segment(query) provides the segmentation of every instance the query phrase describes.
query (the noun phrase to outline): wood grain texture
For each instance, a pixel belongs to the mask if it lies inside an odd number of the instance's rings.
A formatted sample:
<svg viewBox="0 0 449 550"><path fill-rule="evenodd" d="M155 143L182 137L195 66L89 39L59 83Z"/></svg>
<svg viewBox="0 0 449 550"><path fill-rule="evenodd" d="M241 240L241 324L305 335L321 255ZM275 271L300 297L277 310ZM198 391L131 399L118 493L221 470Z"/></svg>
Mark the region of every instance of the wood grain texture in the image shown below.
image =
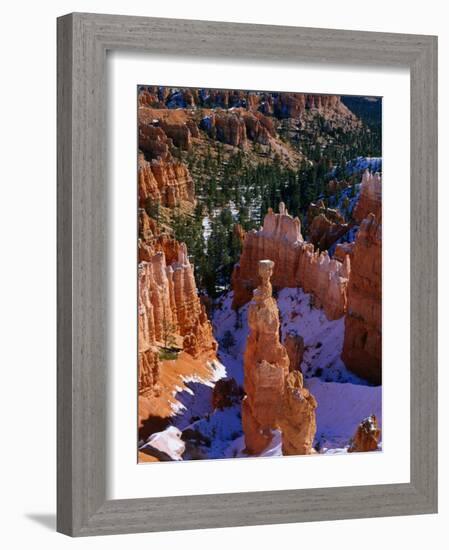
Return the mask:
<svg viewBox="0 0 449 550"><path fill-rule="evenodd" d="M437 511L437 38L429 36L240 24L88 14L71 14L58 19L58 510L58 531L74 536L234 526L429 513ZM411 473L411 483L352 487L106 501L106 435L107 327L108 193L106 167L106 52L111 49L183 56L228 58L245 57L261 63L266 60L401 66L409 67L411 72Z"/></svg>

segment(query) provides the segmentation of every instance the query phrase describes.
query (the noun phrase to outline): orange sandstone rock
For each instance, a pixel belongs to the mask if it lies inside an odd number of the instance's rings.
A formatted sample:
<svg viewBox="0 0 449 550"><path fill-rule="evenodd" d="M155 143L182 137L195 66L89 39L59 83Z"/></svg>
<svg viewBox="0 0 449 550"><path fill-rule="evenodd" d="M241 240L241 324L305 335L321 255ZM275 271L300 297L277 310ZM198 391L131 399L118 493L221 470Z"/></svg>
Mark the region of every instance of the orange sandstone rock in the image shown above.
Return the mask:
<svg viewBox="0 0 449 550"><path fill-rule="evenodd" d="M159 237L153 248L153 253L148 260L140 263L138 273L138 300L139 374L139 390L141 394L151 393L154 381L158 379L159 362L157 357L159 348L176 344L193 357L203 357L212 359L216 357L217 344L213 336L211 324L198 296L192 267L188 259L185 245L177 243L174 239ZM166 256L170 257L176 249L178 256L167 265Z"/></svg>
<svg viewBox="0 0 449 550"><path fill-rule="evenodd" d="M303 358L304 350L304 341L303 337L296 332L292 331L287 334L284 341L284 345L287 351L289 359L289 365L290 371L298 370L301 371L301 363Z"/></svg>
<svg viewBox="0 0 449 550"><path fill-rule="evenodd" d="M356 221L360 223L371 213L375 215L376 219L381 223L382 219L382 188L381 177L378 173L373 174L366 170L362 178L359 199L354 209L353 216Z"/></svg>
<svg viewBox="0 0 449 550"><path fill-rule="evenodd" d="M138 179L139 203L141 207L146 207L150 203L159 203L163 206L170 207L180 206L183 202L194 203L194 183L187 166L173 157L172 150L174 145L187 150L190 146L192 135L194 131L191 120L188 125L186 115L167 109L150 109L142 106L138 111L139 121L139 147L141 151L138 160Z"/></svg>
<svg viewBox="0 0 449 550"><path fill-rule="evenodd" d="M365 452L374 451L378 449L381 432L378 426L376 415L371 415L360 422L354 436L348 449L348 452Z"/></svg>
<svg viewBox="0 0 449 550"><path fill-rule="evenodd" d="M275 263L272 281L274 288L279 289L289 287L301 287L306 292L314 294L317 306L322 306L329 319L337 319L344 315L347 305L347 286L350 269L349 255L343 262L330 258L326 252L315 251L313 244L304 242L299 219L289 215L284 204L280 203L278 215L270 209L265 217L263 229L246 232L239 263L235 266L232 277L232 284L234 292L233 306L236 310L250 300L252 291L257 285L257 278L253 268L260 260L266 258L271 260Z"/></svg>
<svg viewBox="0 0 449 550"><path fill-rule="evenodd" d="M264 450L273 438L272 430L276 429L281 410L284 383L289 367L288 353L279 341L279 315L277 305L272 295L272 290L270 279L273 269L273 262L269 260L261 260L258 264L258 271L261 282L258 288L254 292L254 298L250 305L248 312L249 335L244 356L244 387L246 395L242 405L242 420L245 437L246 450L250 454L258 454Z"/></svg>
<svg viewBox="0 0 449 550"><path fill-rule="evenodd" d="M334 259L336 259L342 262L344 262L347 255L348 255L350 259L352 257L352 253L354 246L354 242L350 242L352 243L341 243L337 245L334 254Z"/></svg>
<svg viewBox="0 0 449 550"><path fill-rule="evenodd" d="M193 206L195 201L194 194L194 184L188 169L184 164L173 159L165 160L161 158L149 161L145 160L144 155L140 154L138 161L138 181L139 203L142 208L147 207L152 203L157 203L170 208L181 205L186 202Z"/></svg>
<svg viewBox="0 0 449 550"><path fill-rule="evenodd" d="M317 406L317 402L313 396L303 385L303 378L302 373L296 370L289 373L285 382L285 388L283 396L282 411L279 424L282 432L282 447L283 455L302 455L311 453L316 430L316 417L315 410Z"/></svg>
<svg viewBox="0 0 449 550"><path fill-rule="evenodd" d="M353 248L351 264L351 271L348 289L348 310L345 320L345 334L343 347L342 358L348 368L360 376L376 384L381 384L381 341L382 291L381 284L382 262L381 242L382 234L382 227L373 214L370 215L362 222Z"/></svg>

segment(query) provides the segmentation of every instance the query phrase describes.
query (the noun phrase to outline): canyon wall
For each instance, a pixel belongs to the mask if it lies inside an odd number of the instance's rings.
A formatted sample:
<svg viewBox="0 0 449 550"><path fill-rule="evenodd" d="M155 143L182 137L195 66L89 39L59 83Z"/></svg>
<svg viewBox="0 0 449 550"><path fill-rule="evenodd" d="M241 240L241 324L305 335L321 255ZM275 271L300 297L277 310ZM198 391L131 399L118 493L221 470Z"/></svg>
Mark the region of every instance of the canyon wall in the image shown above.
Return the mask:
<svg viewBox="0 0 449 550"><path fill-rule="evenodd" d="M184 88L177 88L146 86L139 91L139 105L154 108L187 108L192 107L229 109L243 108L250 111L258 111L265 114L274 115L279 118L300 118L305 112L314 110L327 114L328 118L338 117L346 119L354 125L359 124L357 117L349 110L338 95L320 95L286 92L260 92L237 90L227 90Z"/></svg>
<svg viewBox="0 0 449 550"><path fill-rule="evenodd" d="M184 202L194 205L194 185L193 180L186 166L182 163L172 160L154 159L149 162L146 160L143 154L139 154L138 161L139 201L139 206L143 208L152 203L153 206L159 205L171 208L178 206L182 206Z"/></svg>
<svg viewBox="0 0 449 550"><path fill-rule="evenodd" d="M200 128L206 131L209 136L224 143L238 147L245 148L249 140L266 145L273 141L270 139L277 136L273 120L258 111L250 111L239 108L231 111L211 110L203 110L204 115L200 124Z"/></svg>
<svg viewBox="0 0 449 550"><path fill-rule="evenodd" d="M345 334L343 347L342 358L348 368L360 376L376 384L381 383L381 354L382 290L381 286L382 264L382 227L372 212L361 223L351 255L351 272L348 288L348 310L345 320Z"/></svg>
<svg viewBox="0 0 449 550"><path fill-rule="evenodd" d="M188 258L186 246L165 235L160 235L142 247L144 260L139 262L138 275L138 326L139 348L139 392L143 395L153 394L157 384L160 361L158 357L160 348L169 348L174 347L182 350L195 358L200 357L212 359L216 357L217 344L213 336L211 324L198 295L193 270Z"/></svg>
<svg viewBox="0 0 449 550"><path fill-rule="evenodd" d="M237 309L249 301L253 290L258 282L254 267L261 259L270 259L275 263L272 282L276 289L288 287L300 287L315 296L315 305L323 308L329 319L338 319L346 313L347 287L350 268L349 257L345 257L343 262L330 258L326 251L322 252L315 251L313 244L304 242L299 219L289 215L282 202L279 207L279 214L275 214L270 208L265 218L263 228L251 231L245 235L239 263L235 266L232 278L234 294L233 307Z"/></svg>
<svg viewBox="0 0 449 550"><path fill-rule="evenodd" d="M186 165L173 157L171 150L174 145L183 148L190 148L191 132L183 120L174 121L156 118L158 112L141 106L139 110L139 138L138 175L139 205L144 208L149 204L158 204L171 208L188 203L192 207L195 201L193 180ZM169 114L171 111L165 110Z"/></svg>

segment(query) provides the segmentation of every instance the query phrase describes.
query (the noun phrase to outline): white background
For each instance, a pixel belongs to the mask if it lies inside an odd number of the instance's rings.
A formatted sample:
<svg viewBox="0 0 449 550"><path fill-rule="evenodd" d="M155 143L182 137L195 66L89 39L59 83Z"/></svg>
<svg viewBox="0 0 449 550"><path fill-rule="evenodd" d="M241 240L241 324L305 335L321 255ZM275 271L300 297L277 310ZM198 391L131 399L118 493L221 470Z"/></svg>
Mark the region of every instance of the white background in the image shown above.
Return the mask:
<svg viewBox="0 0 449 550"><path fill-rule="evenodd" d="M449 39L443 3L433 0L403 3L379 0L368 5L355 1L322 0L318 5L284 0L248 3L232 0L219 3L182 2L154 3L132 1L67 1L35 3L28 1L7 4L2 10L0 107L1 149L1 255L0 284L2 393L0 399L2 426L1 477L1 541L9 548L32 546L51 548L79 547L120 548L126 545L144 545L153 548L241 548L249 545L259 548L288 545L318 547L348 548L351 544L360 544L366 549L397 545L410 548L421 548L445 539L449 516L448 475L444 467L449 449L444 427L448 420L448 400L444 396L449 383L448 369L440 368L440 513L436 516L375 519L156 534L148 534L72 540L54 533L55 487L55 258L55 55L56 51L55 16L72 11L90 11L142 15L398 32L439 34L440 66L440 155L442 167L449 145L446 129L449 97L448 62ZM444 312L448 303L447 290L441 285L441 365L447 365L449 357L443 346L447 327ZM440 208L444 208L448 200L448 185L441 185ZM440 280L447 279L447 260L442 254ZM448 236L443 214L439 240L444 244ZM445 173L441 169L441 180L445 182ZM398 234L402 222L398 216Z"/></svg>
<svg viewBox="0 0 449 550"><path fill-rule="evenodd" d="M111 248L113 258L109 270L112 279L110 300L113 306L110 354L112 365L107 397L109 409L108 452L110 478L108 484L109 498L137 498L141 497L290 489L369 484L410 482L409 427L410 393L409 375L410 323L410 270L409 230L401 233L402 248L398 248L396 231L397 205L402 204L401 218L405 228L409 227L410 100L410 78L408 70L374 69L297 64L255 64L241 60L237 62L177 60L116 52L108 59L110 138L108 142L110 183L112 190ZM135 242L137 188L122 182L134 182L136 170L136 127L135 106L137 84L154 82L176 85L239 89L275 89L340 94L383 95L383 268L383 414L382 453L365 453L334 456L271 458L249 460L191 461L176 465L165 463L137 465L135 453L135 428L137 421L136 370L128 367L135 364L137 336L135 319L137 266ZM297 474L307 468L307 476ZM398 276L402 278L401 285L397 284Z"/></svg>

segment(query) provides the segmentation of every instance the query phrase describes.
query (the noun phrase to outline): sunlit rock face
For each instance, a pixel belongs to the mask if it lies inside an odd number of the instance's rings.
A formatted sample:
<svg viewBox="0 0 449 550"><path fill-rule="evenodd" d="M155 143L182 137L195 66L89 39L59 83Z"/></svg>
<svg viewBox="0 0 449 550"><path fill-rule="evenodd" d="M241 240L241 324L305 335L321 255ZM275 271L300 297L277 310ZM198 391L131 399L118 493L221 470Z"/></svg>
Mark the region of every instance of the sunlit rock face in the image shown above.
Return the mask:
<svg viewBox="0 0 449 550"><path fill-rule="evenodd" d="M239 308L251 299L253 289L257 287L258 277L254 268L260 260L266 258L272 260L275 265L272 281L274 288L295 287L296 283L300 252L303 241L299 219L289 216L282 202L280 208L280 213L276 214L270 209L265 217L263 226L259 231L254 230L246 233L239 263L235 266L233 274L234 308Z"/></svg>
<svg viewBox="0 0 449 550"><path fill-rule="evenodd" d="M346 243L341 243L336 246L333 257L341 262L345 261L346 256L352 257L352 253L354 246L354 242L344 242Z"/></svg>
<svg viewBox="0 0 449 550"><path fill-rule="evenodd" d="M345 334L342 357L347 367L355 373L373 383L377 384L381 383L381 356L382 348L381 344L382 298L381 278L382 270L382 251L381 247L382 227L372 212L361 224L352 252L351 271L348 288L348 312L345 319Z"/></svg>
<svg viewBox="0 0 449 550"><path fill-rule="evenodd" d="M254 267L262 259L267 258L275 263L272 281L273 286L277 289L289 287L299 287L314 295L316 307L323 307L328 319L337 319L343 316L346 311L347 301L347 286L350 269L349 255L343 262L330 258L326 251L320 253L312 244L304 241L301 232L300 220L289 215L283 203L280 203L278 215L270 209L265 217L263 228L246 233L239 263L235 266L232 278L234 294L233 308L237 309L250 300L252 291L257 285L257 278Z"/></svg>
<svg viewBox="0 0 449 550"><path fill-rule="evenodd" d="M205 110L203 119L201 120L200 127L211 137L221 142L235 147L244 148L248 145L248 141L265 145L271 143L271 139L277 135L274 124L272 119L257 111L250 111L240 108L229 110Z"/></svg>
<svg viewBox="0 0 449 550"><path fill-rule="evenodd" d="M169 114L174 113L166 109L156 110L140 107L139 112L139 148L141 152L138 159L138 179L139 203L142 208L146 207L150 202L171 208L182 205L187 202L193 205L195 200L193 180L186 165L173 157L171 150L174 145L182 149L189 149L192 137L199 130L188 123L182 118L178 120L179 116L173 120L164 116L160 116L160 112Z"/></svg>
<svg viewBox="0 0 449 550"><path fill-rule="evenodd" d="M311 393L304 387L302 374L298 371L291 371L286 378L282 406L282 411L279 424L282 434L282 451L283 455L302 455L311 453L316 430L316 419L315 410L317 406L317 402Z"/></svg>
<svg viewBox="0 0 449 550"><path fill-rule="evenodd" d="M212 328L198 295L192 267L188 259L186 247L173 239L159 237L146 261L140 262L138 272L138 322L140 381L139 387L141 395L151 393L154 382L158 377L159 361L157 357L157 348L175 344L193 357L201 356L215 358L217 345L212 333ZM177 257L173 258L173 253L177 251ZM151 247L146 250L149 255ZM170 263L166 264L169 257Z"/></svg>
<svg viewBox="0 0 449 550"><path fill-rule="evenodd" d="M279 335L279 314L276 302L272 296L272 290L270 279L273 272L273 262L269 260L261 260L258 264L258 272L261 282L256 290L248 311L249 334L244 357L244 387L246 394L242 407L242 420L245 437L246 450L250 454L257 454L263 451L270 443L280 415L285 378L289 369L289 361L286 349L280 342Z"/></svg>
<svg viewBox="0 0 449 550"><path fill-rule="evenodd" d="M280 427L282 432L282 446L284 454L310 454L316 429L315 412L316 402L312 395L303 386L302 374L297 370L289 374L290 359L287 350L281 343L279 336L279 314L276 302L272 296L270 278L273 272L273 262L269 260L261 260L258 264L258 273L261 280L248 309L248 324L250 330L244 356L244 387L246 395L242 405L242 421L245 437L245 443L248 454L259 454L271 443L275 429Z"/></svg>
<svg viewBox="0 0 449 550"><path fill-rule="evenodd" d="M353 216L356 221L360 224L370 213L374 214L380 224L382 221L382 185L381 176L377 173L372 173L366 170L363 175L360 190L360 197L354 209Z"/></svg>
<svg viewBox="0 0 449 550"><path fill-rule="evenodd" d="M352 439L348 452L366 452L378 450L381 435L381 431L378 425L377 419L375 415L371 415L360 422Z"/></svg>
<svg viewBox="0 0 449 550"><path fill-rule="evenodd" d="M155 147L158 142L162 142L169 150L172 145L184 150L190 150L192 143L192 138L198 137L199 133L198 127L193 118L189 116L188 112L183 110L177 110L150 108L141 105L138 112L139 120L139 147L149 157L154 158L161 155Z"/></svg>
<svg viewBox="0 0 449 550"><path fill-rule="evenodd" d="M212 336L211 325L207 318L204 307L201 303L198 295L192 267L188 259L186 245L180 244L178 252L178 257L167 266L165 251L158 251L152 258L150 262L143 262L140 267L144 277L148 277L144 285L149 289L152 302L155 311L153 315L156 339L161 341L164 316L174 327L181 336L193 338L190 343L191 355L195 356L202 351L215 351L216 345ZM141 291L144 296L145 291Z"/></svg>
<svg viewBox="0 0 449 550"><path fill-rule="evenodd" d="M167 160L160 158L147 161L141 153L138 160L139 203L142 208L148 206L149 202L172 208L176 206L182 206L183 201L194 204L194 183L187 168L184 164L173 159Z"/></svg>

